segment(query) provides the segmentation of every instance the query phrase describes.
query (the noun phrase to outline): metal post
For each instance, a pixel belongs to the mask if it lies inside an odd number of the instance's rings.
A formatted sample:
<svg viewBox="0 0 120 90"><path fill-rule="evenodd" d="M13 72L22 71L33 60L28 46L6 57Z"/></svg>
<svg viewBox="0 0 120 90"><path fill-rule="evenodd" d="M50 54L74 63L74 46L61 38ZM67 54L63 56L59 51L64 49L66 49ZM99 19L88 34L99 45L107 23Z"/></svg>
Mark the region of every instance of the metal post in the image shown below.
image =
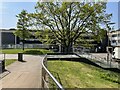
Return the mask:
<svg viewBox="0 0 120 90"><path fill-rule="evenodd" d="M15 49L16 47L17 42L16 44L17 40L16 36L15 35Z"/></svg>
<svg viewBox="0 0 120 90"><path fill-rule="evenodd" d="M120 61L118 61L118 68L120 71ZM120 73L118 73L118 81L120 81ZM120 84L118 84L118 89L120 90Z"/></svg>
<svg viewBox="0 0 120 90"><path fill-rule="evenodd" d="M61 45L59 43L59 54L61 51Z"/></svg>
<svg viewBox="0 0 120 90"><path fill-rule="evenodd" d="M5 59L5 52L4 54L4 61Z"/></svg>
<svg viewBox="0 0 120 90"><path fill-rule="evenodd" d="M42 66L42 88L44 88L44 68Z"/></svg>

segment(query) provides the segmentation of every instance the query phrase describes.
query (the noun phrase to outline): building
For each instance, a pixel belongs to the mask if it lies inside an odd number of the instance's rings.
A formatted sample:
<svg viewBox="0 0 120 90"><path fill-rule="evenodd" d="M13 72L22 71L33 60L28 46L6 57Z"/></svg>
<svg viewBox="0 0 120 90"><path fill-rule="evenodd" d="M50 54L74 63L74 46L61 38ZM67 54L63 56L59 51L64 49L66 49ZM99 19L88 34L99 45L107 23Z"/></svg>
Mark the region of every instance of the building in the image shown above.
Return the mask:
<svg viewBox="0 0 120 90"><path fill-rule="evenodd" d="M80 40L77 41L79 41L78 46L81 48L85 48L87 51L92 52L106 52L106 48L108 44L107 43L107 39L108 41L107 36L107 31L104 31L104 38L103 38L98 42L99 41L95 38L95 34L94 33L90 33L90 32L85 34L81 34L81 36ZM81 49L80 50L81 52Z"/></svg>
<svg viewBox="0 0 120 90"><path fill-rule="evenodd" d="M87 49L89 49L90 52L105 52L106 50L107 43L106 39L107 35L106 33L104 40L103 38L102 41L98 43L95 39L94 41L93 35L94 37L94 34L90 33L86 34L82 34L82 37L80 41L79 39L77 46L74 47L83 47ZM22 46L22 40L18 37L17 37L12 33L17 29L1 29L0 32L1 36L0 34L1 38L1 47L4 48L21 48ZM38 40L40 39L35 38L34 33L34 31L30 31L34 34L28 39L25 39L25 48L49 48L53 47L52 43L51 45L44 45ZM53 44L55 45L53 46L58 48L58 45Z"/></svg>
<svg viewBox="0 0 120 90"><path fill-rule="evenodd" d="M20 47L22 43L22 40L18 37L13 34L13 32L17 29L0 29L0 37L1 35L0 39L0 43L1 41L0 46L3 48L13 48L17 46L18 47ZM41 44L41 42L33 36L32 35L30 39L27 39L25 40L25 44L30 46L30 44Z"/></svg>
<svg viewBox="0 0 120 90"><path fill-rule="evenodd" d="M110 42L110 45L114 47L116 46L120 46L120 29L118 30L109 32L108 34Z"/></svg>

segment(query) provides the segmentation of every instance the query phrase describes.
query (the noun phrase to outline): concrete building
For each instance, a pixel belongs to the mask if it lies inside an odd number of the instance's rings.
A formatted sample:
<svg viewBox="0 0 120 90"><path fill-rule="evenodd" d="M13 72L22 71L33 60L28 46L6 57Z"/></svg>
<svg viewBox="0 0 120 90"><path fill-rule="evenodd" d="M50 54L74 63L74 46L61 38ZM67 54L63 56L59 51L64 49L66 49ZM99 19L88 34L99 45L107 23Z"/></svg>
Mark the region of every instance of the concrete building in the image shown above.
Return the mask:
<svg viewBox="0 0 120 90"><path fill-rule="evenodd" d="M78 46L80 46L80 48L86 48L86 49L90 51L88 52L106 52L106 48L108 44L107 41L108 41L107 36L107 31L105 31L104 39L103 37L99 42L95 39L94 34L95 33L91 33L81 34L81 38L82 37L79 41Z"/></svg>
<svg viewBox="0 0 120 90"><path fill-rule="evenodd" d="M120 29L118 30L109 32L108 34L110 42L110 45L114 47L116 46L120 46Z"/></svg>
<svg viewBox="0 0 120 90"><path fill-rule="evenodd" d="M90 33L88 34L84 34L81 36L85 39L81 39L79 43L78 42L78 46L80 46L88 48L90 51L91 52L105 52L106 50L107 42L106 38L104 39L100 42L99 43L93 39L93 35L95 35ZM16 30L14 29L1 29L0 32L1 36L0 34L1 38L1 47L4 48L21 48L22 44L22 40L18 37L17 37L12 33ZM34 37L36 36L32 35L31 38L25 40L25 47L28 48L49 48L53 46L53 45L41 45L43 44L39 41L40 40ZM54 44L54 48L55 47L57 46L57 47L59 46ZM106 36L104 37L107 37L107 33ZM34 34L34 33L32 30L33 34ZM85 46L87 45L88 47Z"/></svg>
<svg viewBox="0 0 120 90"><path fill-rule="evenodd" d="M9 47L7 48L12 47L10 48L14 47L19 46L22 44L22 40L18 37L13 34L13 32L16 30L14 29L0 29L0 43L1 41L0 45L2 48L6 48ZM31 37L33 38L27 39L25 40L25 44L41 44L41 42L37 39L34 38L36 37Z"/></svg>

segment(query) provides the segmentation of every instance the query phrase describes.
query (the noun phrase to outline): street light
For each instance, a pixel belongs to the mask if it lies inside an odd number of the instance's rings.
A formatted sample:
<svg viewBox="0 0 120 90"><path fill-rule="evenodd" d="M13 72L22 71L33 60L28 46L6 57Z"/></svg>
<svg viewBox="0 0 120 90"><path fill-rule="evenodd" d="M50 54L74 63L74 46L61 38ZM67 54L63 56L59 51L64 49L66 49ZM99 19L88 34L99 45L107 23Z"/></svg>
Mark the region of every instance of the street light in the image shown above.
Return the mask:
<svg viewBox="0 0 120 90"><path fill-rule="evenodd" d="M111 61L112 59L111 58L112 58L112 47L111 48L109 44L110 42L109 42L109 32L111 30L111 27L109 25L112 25L116 23L114 23L110 21L104 21L106 23L106 26L107 26L107 32L108 32L108 46L107 46L107 51L108 53L107 53L107 64L110 61L110 67L111 67ZM111 49L111 52L110 52ZM111 54L110 54L111 53ZM111 55L111 56L110 56Z"/></svg>

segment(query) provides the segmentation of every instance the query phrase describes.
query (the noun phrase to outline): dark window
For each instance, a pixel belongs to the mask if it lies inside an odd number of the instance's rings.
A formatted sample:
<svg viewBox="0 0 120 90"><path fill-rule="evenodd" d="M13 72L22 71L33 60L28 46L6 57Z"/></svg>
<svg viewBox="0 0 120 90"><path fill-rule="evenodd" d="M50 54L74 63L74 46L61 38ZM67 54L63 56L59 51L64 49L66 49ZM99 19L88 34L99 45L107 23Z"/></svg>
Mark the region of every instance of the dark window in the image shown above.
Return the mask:
<svg viewBox="0 0 120 90"><path fill-rule="evenodd" d="M115 35L112 35L112 37L117 37L117 34L113 34Z"/></svg>
<svg viewBox="0 0 120 90"><path fill-rule="evenodd" d="M116 43L116 40L113 40L112 43Z"/></svg>

